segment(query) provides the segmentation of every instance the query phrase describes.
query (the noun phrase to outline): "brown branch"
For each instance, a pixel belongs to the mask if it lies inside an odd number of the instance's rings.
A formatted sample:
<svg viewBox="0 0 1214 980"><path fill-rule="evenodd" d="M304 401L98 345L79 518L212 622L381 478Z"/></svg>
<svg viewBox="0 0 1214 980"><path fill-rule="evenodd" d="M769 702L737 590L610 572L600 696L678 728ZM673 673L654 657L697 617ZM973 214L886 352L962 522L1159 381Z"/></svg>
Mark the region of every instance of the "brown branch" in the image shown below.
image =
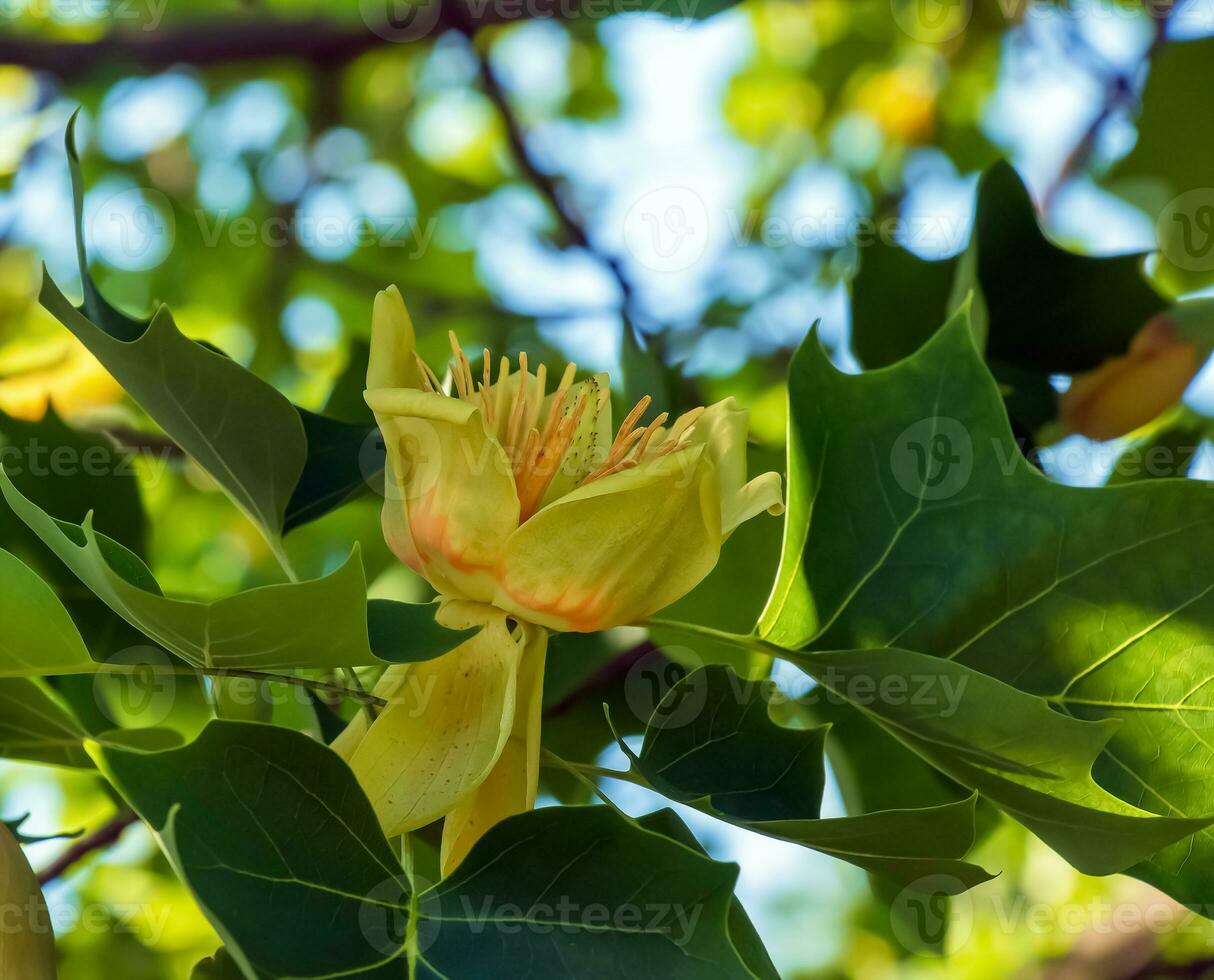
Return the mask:
<svg viewBox="0 0 1214 980"><path fill-rule="evenodd" d="M1106 73L1104 98L1100 109L1065 159L1058 173L1043 195L1042 210L1048 212L1057 195L1070 180L1085 169L1091 160L1101 133L1107 123L1121 111L1133 103L1137 93L1132 78L1124 72ZM1155 20L1154 36L1143 60L1147 64L1167 41L1167 26L1176 6L1170 1L1166 7L1153 13Z"/></svg>
<svg viewBox="0 0 1214 980"><path fill-rule="evenodd" d="M477 59L479 76L485 93L497 110L503 122L508 142L517 165L524 176L546 200L556 215L566 236L572 244L587 251L606 266L616 282L621 294L621 311L626 325L625 336L636 340L632 325L634 291L618 259L597 249L591 241L582 220L566 201L554 177L539 167L528 146L525 133L485 50L475 43L475 33L480 24L468 17L463 7L448 4L445 8L457 29L467 37Z"/></svg>
<svg viewBox="0 0 1214 980"><path fill-rule="evenodd" d="M30 37L9 36L0 38L0 64L11 64L49 72L64 80L77 80L100 71L119 72L133 67L156 72L182 63L198 67L250 60L301 59L319 67L345 64L372 49L388 43L385 38L365 27L357 30L340 28L323 18L303 21L237 20L152 31L117 30L97 40L80 43L53 41Z"/></svg>
<svg viewBox="0 0 1214 980"><path fill-rule="evenodd" d="M103 850L116 843L126 829L139 821L139 816L132 811L124 810L94 832L81 838L65 850L63 854L38 874L39 885L44 886L63 875L77 863L94 852Z"/></svg>

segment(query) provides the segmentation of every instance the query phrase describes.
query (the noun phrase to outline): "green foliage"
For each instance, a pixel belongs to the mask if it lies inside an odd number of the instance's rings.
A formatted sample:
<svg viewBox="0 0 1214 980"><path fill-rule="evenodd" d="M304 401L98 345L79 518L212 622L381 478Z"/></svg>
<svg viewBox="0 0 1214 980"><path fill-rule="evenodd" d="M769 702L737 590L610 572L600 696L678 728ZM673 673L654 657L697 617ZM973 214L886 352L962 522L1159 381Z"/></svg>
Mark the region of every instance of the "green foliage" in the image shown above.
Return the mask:
<svg viewBox="0 0 1214 980"><path fill-rule="evenodd" d="M995 384L977 354L964 311L915 356L885 371L847 378L831 367L812 339L798 355L789 380L793 411L789 528L776 590L760 624L764 637L785 647L815 651L902 647L931 653L945 669L974 670L960 712L912 746L960 782L974 787L1027 824L1079 867L1104 874L1139 861L1133 871L1187 903L1209 899L1200 866L1210 837L1204 827L1211 808L1199 776L1204 752L1200 731L1210 659L1201 639L1208 614L1206 489L1194 483L1154 482L1101 490L1059 487L1034 470L1016 450ZM984 745L1015 753L1008 761L1047 771L1043 777L963 758ZM1010 743L997 729L1018 717L1035 721ZM1014 689L1040 699L1035 708L1012 708ZM884 669L894 651L885 648L870 669ZM964 724L970 718L988 729L984 736ZM829 655L815 653L798 662L805 666ZM1161 741L1176 750L1160 756ZM1146 817L1138 807L1168 816Z"/></svg>
<svg viewBox="0 0 1214 980"><path fill-rule="evenodd" d="M509 819L485 837L455 874L429 888L403 871L351 773L335 753L297 733L270 726L215 721L191 746L156 754L97 748L98 763L137 811L161 833L168 852L226 942L226 950L248 975L276 977L399 976L403 970L427 977L475 975L489 965L501 976L527 968L541 976L613 969L644 977L669 976L691 960L705 977L751 977L730 937L731 895L736 870L604 808L547 809Z"/></svg>

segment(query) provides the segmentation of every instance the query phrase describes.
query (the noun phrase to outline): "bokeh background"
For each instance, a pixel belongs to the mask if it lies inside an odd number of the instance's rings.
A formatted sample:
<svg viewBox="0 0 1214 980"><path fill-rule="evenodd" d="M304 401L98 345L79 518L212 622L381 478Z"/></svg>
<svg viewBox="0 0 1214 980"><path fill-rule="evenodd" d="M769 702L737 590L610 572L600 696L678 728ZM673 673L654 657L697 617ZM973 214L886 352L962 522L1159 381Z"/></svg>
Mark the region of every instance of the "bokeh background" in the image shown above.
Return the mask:
<svg viewBox="0 0 1214 980"><path fill-rule="evenodd" d="M310 408L355 416L373 292L392 282L403 288L431 362L440 362L450 328L464 341L619 373L622 361L672 405L736 395L751 408L757 452L779 461L785 426L783 370L814 321L839 365L859 368L849 346L850 284L875 238L895 241L927 259L952 256L967 244L978 173L1001 156L1019 168L1057 241L1093 253L1156 250L1159 218L1180 193L1209 194L1203 235L1214 236L1214 61L1214 3L816 0L674 0L573 4L539 0L458 7L238 0L0 0L0 411L37 419L49 401L72 422L130 435L147 427L111 380L34 301L42 262L69 293L80 294L63 131L74 110L86 183L84 230L95 277L110 300L136 313L166 301L187 335L216 344ZM811 852L747 835L685 812L716 856L742 864L741 896L786 977L1069 977L1197 976L1214 957L1214 928L1132 879L1085 879L1008 822L993 826L976 859L1004 874L953 904L947 956L928 955L899 930L889 902L857 869ZM219 942L140 828L49 887L66 980L181 978ZM155 574L169 591L216 596L267 579L272 563L256 533L194 467L150 450L139 462ZM96 777L0 762L0 817L32 812L26 832L48 834L94 826L114 809ZM422 585L387 559L370 499L292 535L292 558L311 574L333 568L360 539L380 593L422 597ZM1070 438L1043 453L1046 470L1066 483L1103 483L1123 447ZM771 574L778 527L747 538L748 584L728 595L735 628L747 629ZM1210 269L1174 266L1165 254L1148 260L1147 269L1173 295L1208 287ZM1214 400L1209 371L1190 388L1184 412L1203 441ZM629 785L604 785L618 803L639 813L658 801ZM824 815L843 813L847 774L836 772ZM66 847L53 840L29 848L37 867ZM1188 475L1214 479L1208 441ZM690 608L721 601L719 578ZM562 670L549 700L563 709ZM796 677L776 675L794 697ZM573 722L555 737L578 738Z"/></svg>

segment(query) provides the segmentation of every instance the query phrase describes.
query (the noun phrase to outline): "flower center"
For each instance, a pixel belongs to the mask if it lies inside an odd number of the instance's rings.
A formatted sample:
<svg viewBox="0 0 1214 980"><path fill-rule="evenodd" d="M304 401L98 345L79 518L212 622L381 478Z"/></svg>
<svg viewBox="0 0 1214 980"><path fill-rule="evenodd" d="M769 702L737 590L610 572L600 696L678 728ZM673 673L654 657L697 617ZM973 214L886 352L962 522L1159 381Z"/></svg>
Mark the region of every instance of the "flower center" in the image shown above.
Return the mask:
<svg viewBox="0 0 1214 980"><path fill-rule="evenodd" d="M520 522L524 522L539 509L555 476L560 472L587 413L598 413L602 384L593 378L582 383L576 396L572 397L576 365L570 362L551 396L547 391L547 367L542 364L531 375L526 352L519 354L517 375L513 375L509 358L501 356L496 381L492 376L493 357L488 347L483 350L482 379L478 382L453 330L449 335L453 355L449 384L444 385L430 367L415 353L424 390L477 403L488 431L497 439L511 463L520 502ZM580 486L674 452L688 445L690 430L705 408L696 408L682 415L667 429L668 413L661 413L645 426L638 425L653 400L645 395L622 421L603 458L579 461L573 486Z"/></svg>

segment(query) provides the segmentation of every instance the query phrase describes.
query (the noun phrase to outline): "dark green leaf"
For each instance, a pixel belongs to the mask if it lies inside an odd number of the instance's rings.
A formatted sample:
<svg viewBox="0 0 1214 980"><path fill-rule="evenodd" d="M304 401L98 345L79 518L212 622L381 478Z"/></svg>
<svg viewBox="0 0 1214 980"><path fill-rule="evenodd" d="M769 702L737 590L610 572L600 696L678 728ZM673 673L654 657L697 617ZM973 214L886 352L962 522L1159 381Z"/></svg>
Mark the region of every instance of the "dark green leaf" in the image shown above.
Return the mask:
<svg viewBox="0 0 1214 980"><path fill-rule="evenodd" d="M832 367L814 339L797 354L790 377L791 408L789 513L784 560L760 632L783 647L823 650L882 647L917 649L989 675L1054 705L1054 715L1040 714L1041 733L1017 742L1017 758L1032 763L1035 750L1059 779L1036 784L1042 795L1031 800L1012 788L1000 803L1021 821L1053 820L1046 798L1053 796L1062 808L1049 827L1034 826L1056 849L1089 870L1110 871L1152 837L1150 818L1134 815L1132 804L1178 821L1203 819L1214 807L1204 774L1210 754L1202 734L1203 718L1214 716L1210 687L1214 658L1204 640L1214 622L1214 580L1208 556L1214 545L1214 503L1205 487L1191 481L1160 481L1107 489L1076 489L1053 484L1023 460L1012 439L997 389L976 351L964 315L959 315L912 358L882 372L846 377ZM1140 874L1185 902L1208 902L1214 836L1204 831L1160 852ZM1056 745L1034 745L1064 712L1106 725L1088 744L1059 730ZM1094 775L1122 804L1094 796L1078 761L1087 750L1097 757ZM1005 689L993 700L973 692L974 709L997 713L1009 697ZM1048 754L1082 750L1058 773ZM974 787L977 773L942 765L961 782ZM962 739L956 718L939 729ZM1085 837L1105 842L1095 856ZM1076 813L1075 803L1100 812Z"/></svg>

